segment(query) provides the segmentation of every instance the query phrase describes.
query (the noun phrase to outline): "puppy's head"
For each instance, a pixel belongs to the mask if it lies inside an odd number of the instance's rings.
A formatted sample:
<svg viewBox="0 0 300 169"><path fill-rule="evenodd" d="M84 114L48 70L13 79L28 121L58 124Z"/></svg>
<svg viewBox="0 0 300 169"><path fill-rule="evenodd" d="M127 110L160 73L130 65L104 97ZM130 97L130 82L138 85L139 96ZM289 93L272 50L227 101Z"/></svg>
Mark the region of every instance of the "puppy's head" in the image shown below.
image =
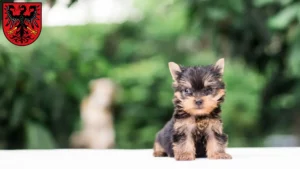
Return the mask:
<svg viewBox="0 0 300 169"><path fill-rule="evenodd" d="M169 62L169 67L173 80L173 85L175 92L174 96L176 101L173 103L177 104L175 105L184 111L192 115L204 115L209 114L224 100L225 92L225 85L222 79L223 74L224 70L224 58L218 60L215 64L206 66L198 66L186 67L180 66L173 62Z"/></svg>

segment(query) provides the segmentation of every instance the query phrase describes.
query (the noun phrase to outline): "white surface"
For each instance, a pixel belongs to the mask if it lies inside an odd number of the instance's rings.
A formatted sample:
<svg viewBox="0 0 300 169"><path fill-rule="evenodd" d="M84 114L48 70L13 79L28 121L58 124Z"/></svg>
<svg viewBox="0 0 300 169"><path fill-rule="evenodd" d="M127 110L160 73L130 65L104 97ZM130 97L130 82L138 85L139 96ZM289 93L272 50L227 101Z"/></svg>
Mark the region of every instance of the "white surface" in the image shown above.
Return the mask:
<svg viewBox="0 0 300 169"><path fill-rule="evenodd" d="M298 163L300 159L300 148L230 148L226 151L233 156L233 160L218 160L198 159L194 161L176 161L172 158L166 157L152 157L152 150L66 150L0 150L0 168L3 169L51 169L90 169L95 168L99 169L114 168L119 169L123 168L138 169L143 169L147 168L156 169L160 168L169 169L179 168L182 169L188 169L192 168L203 169L254 169L266 168L268 169L293 167L291 168L299 168Z"/></svg>

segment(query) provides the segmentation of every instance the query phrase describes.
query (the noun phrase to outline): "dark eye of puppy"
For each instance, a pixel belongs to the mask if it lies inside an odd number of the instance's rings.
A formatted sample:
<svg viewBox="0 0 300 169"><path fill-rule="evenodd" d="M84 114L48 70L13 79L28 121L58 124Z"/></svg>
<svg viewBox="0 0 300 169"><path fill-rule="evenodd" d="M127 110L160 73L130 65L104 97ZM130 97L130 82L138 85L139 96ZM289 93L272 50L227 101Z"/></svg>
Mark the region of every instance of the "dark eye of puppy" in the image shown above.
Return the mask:
<svg viewBox="0 0 300 169"><path fill-rule="evenodd" d="M192 95L192 93L191 89L186 88L184 91L184 94L187 95Z"/></svg>
<svg viewBox="0 0 300 169"><path fill-rule="evenodd" d="M204 93L207 95L210 95L213 91L214 90L210 87L208 87L204 89Z"/></svg>

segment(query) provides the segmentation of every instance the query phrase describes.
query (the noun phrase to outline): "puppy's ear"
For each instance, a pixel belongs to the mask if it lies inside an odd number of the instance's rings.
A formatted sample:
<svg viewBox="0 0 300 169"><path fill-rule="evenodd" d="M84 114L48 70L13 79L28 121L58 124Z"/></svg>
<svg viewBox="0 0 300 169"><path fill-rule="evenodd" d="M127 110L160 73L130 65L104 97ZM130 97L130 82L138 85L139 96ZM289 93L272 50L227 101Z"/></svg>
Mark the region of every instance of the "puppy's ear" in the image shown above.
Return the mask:
<svg viewBox="0 0 300 169"><path fill-rule="evenodd" d="M181 69L179 65L173 62L169 62L168 64L171 75L173 80L176 81L179 73L181 73Z"/></svg>
<svg viewBox="0 0 300 169"><path fill-rule="evenodd" d="M214 66L215 70L217 70L222 76L224 72L224 68L225 64L224 58L222 58L218 60Z"/></svg>

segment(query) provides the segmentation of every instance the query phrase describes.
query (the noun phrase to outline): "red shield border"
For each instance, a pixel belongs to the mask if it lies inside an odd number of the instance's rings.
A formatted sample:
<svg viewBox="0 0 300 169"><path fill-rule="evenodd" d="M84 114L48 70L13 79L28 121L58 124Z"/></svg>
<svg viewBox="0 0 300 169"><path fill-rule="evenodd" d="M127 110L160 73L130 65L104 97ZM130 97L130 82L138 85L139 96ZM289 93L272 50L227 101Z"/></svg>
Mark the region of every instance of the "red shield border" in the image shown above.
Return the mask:
<svg viewBox="0 0 300 169"><path fill-rule="evenodd" d="M35 42L39 37L42 30L42 2L15 2L11 3L3 2L2 7L3 12L2 13L2 26L3 32L8 41L15 45L20 46L27 46Z"/></svg>

